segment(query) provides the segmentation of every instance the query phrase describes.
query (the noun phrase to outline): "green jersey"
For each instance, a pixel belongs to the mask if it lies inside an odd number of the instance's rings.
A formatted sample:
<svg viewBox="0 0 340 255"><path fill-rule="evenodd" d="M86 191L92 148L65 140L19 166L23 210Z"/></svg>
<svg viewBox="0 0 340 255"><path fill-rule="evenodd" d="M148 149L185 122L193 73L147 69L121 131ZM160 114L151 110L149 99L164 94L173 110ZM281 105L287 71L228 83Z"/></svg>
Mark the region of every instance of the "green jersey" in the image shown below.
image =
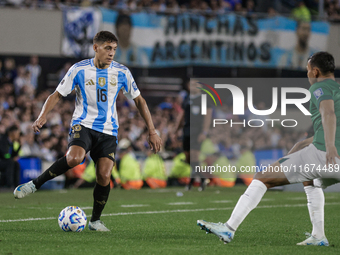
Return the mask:
<svg viewBox="0 0 340 255"><path fill-rule="evenodd" d="M321 115L319 111L319 106L321 101L330 99L334 101L334 110L336 117L336 125L335 146L340 154L340 85L335 81L331 79L327 79L320 82L315 83L311 86L309 90L311 94L310 107L311 118L313 123L314 135L313 143L318 150L326 151L325 143L324 130L322 124Z"/></svg>

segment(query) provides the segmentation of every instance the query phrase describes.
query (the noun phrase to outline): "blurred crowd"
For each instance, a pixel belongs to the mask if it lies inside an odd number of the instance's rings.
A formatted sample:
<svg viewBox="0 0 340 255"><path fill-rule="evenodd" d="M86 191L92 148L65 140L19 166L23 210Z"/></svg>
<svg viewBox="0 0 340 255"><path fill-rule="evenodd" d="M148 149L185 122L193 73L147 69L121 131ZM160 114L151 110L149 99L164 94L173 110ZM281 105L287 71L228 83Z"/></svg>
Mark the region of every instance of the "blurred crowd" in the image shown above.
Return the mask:
<svg viewBox="0 0 340 255"><path fill-rule="evenodd" d="M68 138L70 127L70 123L74 109L75 93L62 99L50 113L46 124L39 134L34 133L31 127L33 123L37 118L45 101L52 91L48 89L37 91L41 69L38 56L32 56L29 63L17 63L11 58L5 58L4 63L0 62L0 135L4 135L9 128L16 126L20 131L19 143L21 147L19 157L38 157L45 161L53 162L67 153ZM227 126L222 125L210 130L207 138L202 145L202 153L208 155L218 152L229 160L236 160L241 156L243 148L251 151L276 148L283 149L285 153L298 141L306 137L305 132L300 132L287 128L286 130L278 127L270 128L265 126L257 128L245 128L240 125ZM152 100L148 101L154 124L163 141L163 147L160 155L165 159L172 159L182 152L182 139L183 131L178 126L177 118L183 110L182 103L188 92L184 89L175 97L166 97L159 105L152 105ZM131 144L131 150L143 160L148 157L149 147L147 140L148 133L143 119L139 114L133 101L129 101L122 93L118 96L116 104L120 126L118 134L118 140L128 140ZM232 107L225 106L223 110L214 110L213 118L231 119L238 121L253 117L248 114L241 117L232 115ZM266 105L262 102L257 107L262 110ZM66 70L62 69L59 74L61 79Z"/></svg>
<svg viewBox="0 0 340 255"><path fill-rule="evenodd" d="M73 6L89 7L90 6L99 6L121 10L127 10L133 12L138 12L142 11L171 13L192 12L212 13L221 14L231 12L235 12L244 15L254 15L257 13L266 13L270 16L278 14L290 15L310 22L311 16L318 16L319 0L275 0L271 1L265 0L0 0L0 6L8 6L18 8L38 9L55 10ZM331 20L338 20L340 5L339 0L325 0L324 5L325 15Z"/></svg>
<svg viewBox="0 0 340 255"><path fill-rule="evenodd" d="M12 58L6 58L0 72L0 134L5 133L6 129L13 125L17 125L21 132L22 156L37 156L49 161L53 161L65 153L67 149L67 142L74 105L75 93L60 101L56 107L50 113L46 124L39 134L34 134L31 125L39 114L44 102L52 91L48 90L36 91L38 79L41 74L38 56L32 56L29 63L20 63L16 64ZM300 139L303 134L289 129L285 130L277 128L243 128L241 124L226 128L221 126L222 130L215 128L210 136L214 143L220 151L224 151L229 159L237 158L240 145L245 145L253 150L272 148L278 148L289 150L296 141ZM182 129L176 130L176 118L182 110L182 103L187 93L185 89L175 97L167 97L158 105L150 105L150 109L156 129L160 132L163 142L163 151L170 151L176 154L182 151ZM135 106L133 101L129 101L123 94L119 94L116 102L120 126L118 139L127 138L132 144L133 150L144 153L148 150L147 131L143 120ZM232 108L225 108L222 113L214 110L215 117L230 119L231 117L235 121L241 121L238 117L232 115ZM61 78L66 70L61 70ZM265 107L261 102L258 107Z"/></svg>

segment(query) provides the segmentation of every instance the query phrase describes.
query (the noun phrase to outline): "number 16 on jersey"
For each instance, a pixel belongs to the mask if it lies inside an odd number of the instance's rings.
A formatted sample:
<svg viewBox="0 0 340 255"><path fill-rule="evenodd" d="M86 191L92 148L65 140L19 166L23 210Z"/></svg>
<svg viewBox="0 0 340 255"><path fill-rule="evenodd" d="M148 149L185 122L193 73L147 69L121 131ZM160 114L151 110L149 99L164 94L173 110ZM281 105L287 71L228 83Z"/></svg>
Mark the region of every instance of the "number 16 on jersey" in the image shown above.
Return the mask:
<svg viewBox="0 0 340 255"><path fill-rule="evenodd" d="M97 89L97 101L100 102L106 102L107 100L107 95L104 93L106 93L106 89Z"/></svg>

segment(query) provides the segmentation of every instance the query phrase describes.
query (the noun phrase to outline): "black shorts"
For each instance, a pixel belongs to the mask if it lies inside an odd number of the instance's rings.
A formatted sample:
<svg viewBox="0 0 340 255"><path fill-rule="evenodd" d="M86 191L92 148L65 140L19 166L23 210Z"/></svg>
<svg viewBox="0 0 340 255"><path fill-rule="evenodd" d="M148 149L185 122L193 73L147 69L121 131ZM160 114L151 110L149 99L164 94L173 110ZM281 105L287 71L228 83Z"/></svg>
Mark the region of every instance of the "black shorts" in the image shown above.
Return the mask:
<svg viewBox="0 0 340 255"><path fill-rule="evenodd" d="M102 157L106 157L115 162L115 156L117 144L117 137L113 136L96 131L85 127L78 124L73 126L70 135L68 147L75 145L82 147L86 152L86 153L90 151L90 155L94 162L96 163L98 159Z"/></svg>
<svg viewBox="0 0 340 255"><path fill-rule="evenodd" d="M200 144L197 140L199 135L195 136L197 135L193 136L194 137L197 139L194 139L190 142L190 136L183 136L183 151L190 151L190 149L193 150L200 150L201 146L201 142Z"/></svg>

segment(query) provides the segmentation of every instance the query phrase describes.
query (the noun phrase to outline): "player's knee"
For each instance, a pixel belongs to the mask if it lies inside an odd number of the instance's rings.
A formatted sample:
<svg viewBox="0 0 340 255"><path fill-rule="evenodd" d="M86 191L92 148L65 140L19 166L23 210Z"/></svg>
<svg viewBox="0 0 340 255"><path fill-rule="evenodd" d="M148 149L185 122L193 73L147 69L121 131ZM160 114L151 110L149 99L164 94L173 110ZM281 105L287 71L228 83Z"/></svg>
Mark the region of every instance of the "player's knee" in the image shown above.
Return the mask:
<svg viewBox="0 0 340 255"><path fill-rule="evenodd" d="M267 188L268 189L279 186L287 184L289 184L286 180L278 178L262 178L258 177L255 175L254 179L256 179L262 182Z"/></svg>
<svg viewBox="0 0 340 255"><path fill-rule="evenodd" d="M72 155L68 154L66 160L67 158L67 163L70 167L74 167L78 165L83 162L84 157L80 155Z"/></svg>
<svg viewBox="0 0 340 255"><path fill-rule="evenodd" d="M102 172L97 174L97 183L101 185L102 186L106 186L110 183L111 173L112 172Z"/></svg>
<svg viewBox="0 0 340 255"><path fill-rule="evenodd" d="M97 178L99 178L104 181L106 180L110 180L111 176L111 171L104 171L99 173L98 172Z"/></svg>

